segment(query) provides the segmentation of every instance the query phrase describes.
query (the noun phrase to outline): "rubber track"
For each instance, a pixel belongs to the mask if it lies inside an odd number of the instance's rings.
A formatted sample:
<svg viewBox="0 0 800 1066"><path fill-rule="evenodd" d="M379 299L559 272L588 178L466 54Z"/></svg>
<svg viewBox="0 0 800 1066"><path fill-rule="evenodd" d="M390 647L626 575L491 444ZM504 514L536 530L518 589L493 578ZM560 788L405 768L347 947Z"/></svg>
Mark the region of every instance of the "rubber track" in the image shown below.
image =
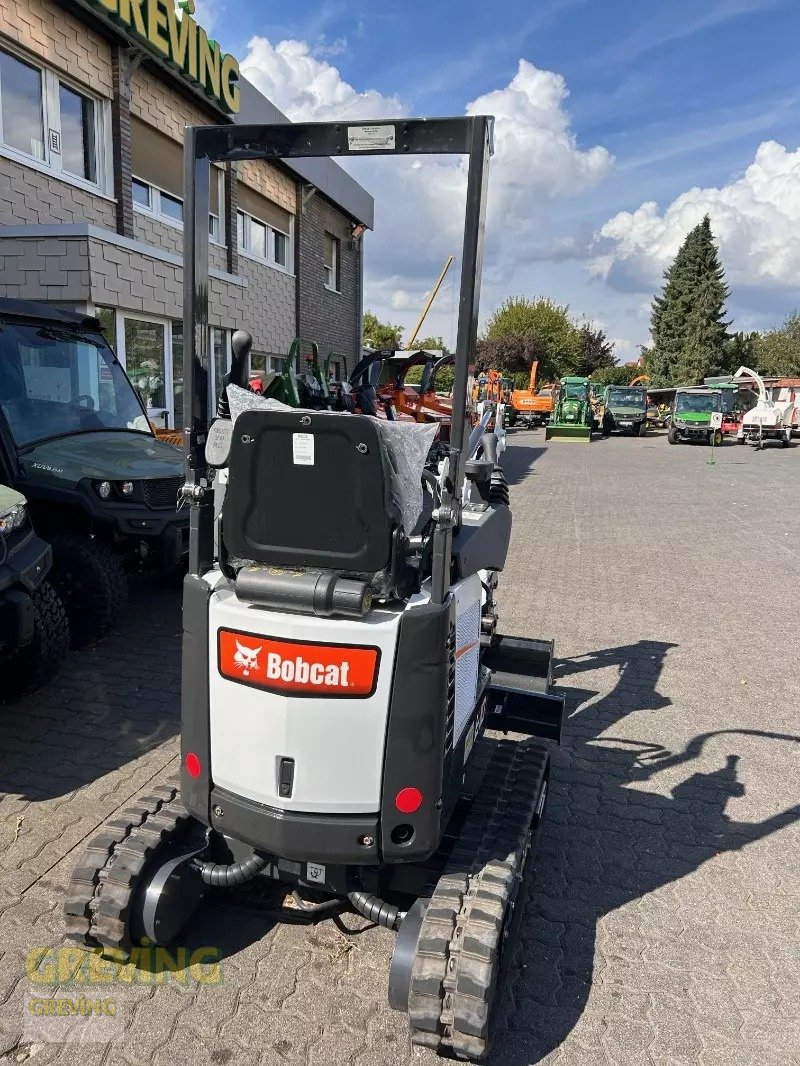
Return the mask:
<svg viewBox="0 0 800 1066"><path fill-rule="evenodd" d="M412 1042L458 1058L480 1061L489 1051L489 1027L503 954L501 941L511 936L513 910L520 914L525 901L520 895L525 865L542 810L548 761L547 749L533 741L479 739L470 764L477 760L480 784L448 862L432 894L421 929L412 970L408 1010Z"/></svg>
<svg viewBox="0 0 800 1066"><path fill-rule="evenodd" d="M100 833L92 839L72 875L65 904L66 932L69 938L87 948L115 949L115 957L129 954L131 946L129 918L132 899L140 876L156 847L187 825L191 817L180 801L178 783L155 786L150 794L141 798L137 807L124 810L119 816L106 823Z"/></svg>

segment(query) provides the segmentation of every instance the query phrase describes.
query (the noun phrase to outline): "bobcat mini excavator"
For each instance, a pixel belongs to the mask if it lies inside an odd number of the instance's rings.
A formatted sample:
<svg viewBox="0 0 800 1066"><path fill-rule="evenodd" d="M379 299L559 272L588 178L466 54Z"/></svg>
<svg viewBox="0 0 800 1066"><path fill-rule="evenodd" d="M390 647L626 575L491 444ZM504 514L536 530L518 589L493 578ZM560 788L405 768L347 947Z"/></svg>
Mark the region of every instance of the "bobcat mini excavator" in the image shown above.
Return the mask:
<svg viewBox="0 0 800 1066"><path fill-rule="evenodd" d="M185 146L186 500L191 508L190 566L184 585L180 785L158 786L102 829L89 845L73 874L66 905L67 933L80 944L118 957L144 938L165 946L179 935L198 903L257 878L289 886L311 919L345 905L397 935L388 980L389 1004L408 1014L412 1042L470 1061L485 1057L530 873L533 850L547 795L550 755L539 739L559 740L564 701L550 691L552 643L482 632L482 574L503 570L511 527L507 492L492 493L492 447L472 451L466 408L467 369L475 348L491 118L475 118L203 127L187 128ZM247 334L236 335L234 363L213 425L207 425L209 175L211 162L356 155L461 154L469 159L451 437L446 456L426 468L432 427L327 410L293 409L233 388L247 381ZM214 471L228 471L223 503L215 508ZM428 515L417 506L424 481L435 498ZM272 409L232 410L235 394Z"/></svg>

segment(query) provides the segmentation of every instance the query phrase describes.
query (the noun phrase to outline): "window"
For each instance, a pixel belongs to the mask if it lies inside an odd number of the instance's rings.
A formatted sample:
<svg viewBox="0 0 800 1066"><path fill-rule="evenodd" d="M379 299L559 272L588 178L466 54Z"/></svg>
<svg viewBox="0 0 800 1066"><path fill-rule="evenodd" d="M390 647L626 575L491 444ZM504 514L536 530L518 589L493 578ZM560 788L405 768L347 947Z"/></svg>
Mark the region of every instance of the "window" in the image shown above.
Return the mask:
<svg viewBox="0 0 800 1066"><path fill-rule="evenodd" d="M59 78L55 73L28 62L0 49L0 140L5 149L32 159L59 173L95 186L103 185L102 147L103 104Z"/></svg>
<svg viewBox="0 0 800 1066"><path fill-rule="evenodd" d="M166 409L165 381L166 371L165 326L161 323L126 317L124 322L126 370L150 417L159 415Z"/></svg>
<svg viewBox="0 0 800 1066"><path fill-rule="evenodd" d="M43 102L42 71L4 52L0 52L0 91L2 95L2 117L3 143L41 161L44 161Z"/></svg>
<svg viewBox="0 0 800 1066"><path fill-rule="evenodd" d="M95 126L95 102L61 83L59 90L62 150L62 168L72 174L91 182L97 182L96 146L93 133Z"/></svg>
<svg viewBox="0 0 800 1066"><path fill-rule="evenodd" d="M324 283L326 288L333 291L339 291L340 241L328 233L324 233Z"/></svg>
<svg viewBox="0 0 800 1066"><path fill-rule="evenodd" d="M240 210L237 214L237 229L239 249L249 255L290 272L291 270L291 244L289 232L284 232ZM291 229L291 220L287 224L287 229Z"/></svg>
<svg viewBox="0 0 800 1066"><path fill-rule="evenodd" d="M131 138L132 196L136 210L150 213L162 221L177 227L183 225L183 146L135 117L131 121ZM211 169L210 196L209 235L218 242L222 231L221 216L224 173L218 166Z"/></svg>

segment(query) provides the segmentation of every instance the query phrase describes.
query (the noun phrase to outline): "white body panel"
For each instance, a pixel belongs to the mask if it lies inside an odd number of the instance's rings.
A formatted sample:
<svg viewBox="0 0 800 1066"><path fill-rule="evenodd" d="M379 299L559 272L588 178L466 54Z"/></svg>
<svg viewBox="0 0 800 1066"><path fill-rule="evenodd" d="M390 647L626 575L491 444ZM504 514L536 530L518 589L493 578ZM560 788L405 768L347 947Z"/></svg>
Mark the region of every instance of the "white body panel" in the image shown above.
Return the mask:
<svg viewBox="0 0 800 1066"><path fill-rule="evenodd" d="M217 573L205 576L215 588L209 603L209 668L211 760L213 783L231 792L277 809L325 813L373 813L379 810L385 741L401 611L374 609L364 620L320 618L265 609L239 600L227 581ZM224 678L218 670L217 641L220 627L282 640L379 647L381 653L376 690L366 698L295 696L274 693ZM480 578L474 576L453 587L457 616L456 718L455 739L459 737L476 700L479 655L481 590ZM278 796L278 765L281 758L295 759L294 791L290 799ZM430 601L426 590L411 598L405 609L410 611Z"/></svg>

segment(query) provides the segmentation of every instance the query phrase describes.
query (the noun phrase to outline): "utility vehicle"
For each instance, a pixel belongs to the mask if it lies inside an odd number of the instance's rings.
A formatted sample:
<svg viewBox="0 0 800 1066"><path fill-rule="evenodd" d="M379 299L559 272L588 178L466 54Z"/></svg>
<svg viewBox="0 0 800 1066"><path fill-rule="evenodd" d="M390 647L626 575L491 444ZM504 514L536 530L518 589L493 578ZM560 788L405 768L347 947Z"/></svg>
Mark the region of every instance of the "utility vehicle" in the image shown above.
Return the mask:
<svg viewBox="0 0 800 1066"><path fill-rule="evenodd" d="M52 544L54 557L52 580L66 606L74 642L80 644L112 625L127 598L127 570L175 571L187 556L188 508L177 511L178 491L184 480L181 452L155 437L139 397L104 338L97 319L49 305L0 298L0 453L12 485L25 494L37 531Z"/></svg>
<svg viewBox="0 0 800 1066"><path fill-rule="evenodd" d="M491 119L471 118L205 127L186 130L185 379L191 414L184 495L192 507L189 575L185 578L180 788L159 786L94 839L74 872L66 906L68 933L81 944L124 951L140 936L162 944L177 936L206 891L254 881L286 884L312 918L345 904L397 934L389 979L389 1004L408 1013L413 1043L475 1061L487 1053L504 963L512 953L547 795L549 752L532 736L559 738L564 702L550 691L552 643L504 636L486 622L485 586L505 565L511 525L507 490L497 484L493 438L467 424L466 387L476 339ZM442 153L469 156L451 434L444 458L428 458L436 427L336 412L285 408L240 389L250 338L234 335L235 358L216 420L209 431L202 361L207 354L209 164L249 158L374 154L400 156ZM208 486L214 469L228 471L221 513ZM487 729L514 731L515 739L487 735Z"/></svg>
<svg viewBox="0 0 800 1066"><path fill-rule="evenodd" d="M632 435L645 436L647 429L647 396L645 387L638 387L609 385L605 389L603 399L602 432L605 437L615 431L624 432Z"/></svg>
<svg viewBox="0 0 800 1066"><path fill-rule="evenodd" d="M58 669L69 647L69 626L64 607L56 591L47 579L52 563L52 551L49 545L35 534L27 511L25 498L16 491L0 483L0 703L31 691L49 679Z"/></svg>
<svg viewBox="0 0 800 1066"><path fill-rule="evenodd" d="M699 441L720 446L724 440L721 425L713 426L712 414L722 415L722 395L719 390L700 388L677 389L674 398L668 433L668 442L673 445L683 441Z"/></svg>

